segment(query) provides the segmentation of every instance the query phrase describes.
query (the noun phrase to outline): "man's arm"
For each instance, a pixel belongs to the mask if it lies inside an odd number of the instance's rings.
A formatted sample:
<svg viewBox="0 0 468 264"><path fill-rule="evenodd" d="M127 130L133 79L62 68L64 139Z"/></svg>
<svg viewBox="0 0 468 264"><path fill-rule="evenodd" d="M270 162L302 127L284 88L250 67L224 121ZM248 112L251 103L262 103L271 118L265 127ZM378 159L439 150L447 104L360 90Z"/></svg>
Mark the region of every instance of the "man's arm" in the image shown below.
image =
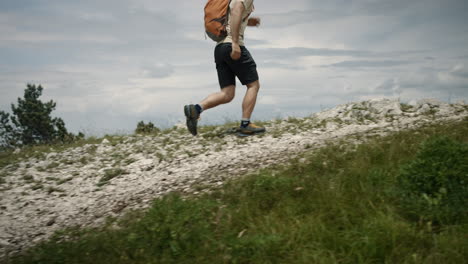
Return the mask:
<svg viewBox="0 0 468 264"><path fill-rule="evenodd" d="M245 9L244 5L241 1L237 1L234 5L233 9L231 11L231 18L230 16L232 43L232 48L231 57L233 60L237 60L240 58L241 54L241 50L239 44L240 27L242 20L242 15Z"/></svg>

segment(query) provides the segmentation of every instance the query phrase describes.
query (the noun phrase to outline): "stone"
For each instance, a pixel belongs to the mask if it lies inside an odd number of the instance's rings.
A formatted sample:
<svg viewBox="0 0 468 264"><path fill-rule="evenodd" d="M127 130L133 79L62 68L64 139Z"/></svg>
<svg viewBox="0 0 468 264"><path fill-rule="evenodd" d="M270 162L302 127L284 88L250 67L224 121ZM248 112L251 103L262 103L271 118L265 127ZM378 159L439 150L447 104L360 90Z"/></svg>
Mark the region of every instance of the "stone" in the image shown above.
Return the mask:
<svg viewBox="0 0 468 264"><path fill-rule="evenodd" d="M175 125L176 129L187 129L187 125L183 122L182 121L180 122Z"/></svg>
<svg viewBox="0 0 468 264"><path fill-rule="evenodd" d="M431 107L427 104L423 104L419 109L417 112L417 114L424 114L428 113L431 109Z"/></svg>
<svg viewBox="0 0 468 264"><path fill-rule="evenodd" d="M47 154L46 159L51 159L56 157L57 155L58 154L54 152L50 152L52 153Z"/></svg>
<svg viewBox="0 0 468 264"><path fill-rule="evenodd" d="M55 222L57 217L55 216L52 217L47 221L46 226L52 226Z"/></svg>
<svg viewBox="0 0 468 264"><path fill-rule="evenodd" d="M380 116L391 115L401 115L402 113L400 105L400 102L397 100L393 100L385 99L383 100L370 100L370 104L373 109L377 110L376 112L380 114Z"/></svg>
<svg viewBox="0 0 468 264"><path fill-rule="evenodd" d="M7 241L3 239L0 238L0 248L5 248L10 246L11 244Z"/></svg>
<svg viewBox="0 0 468 264"><path fill-rule="evenodd" d="M416 100L410 100L408 103L408 105L415 107L419 107L418 101Z"/></svg>
<svg viewBox="0 0 468 264"><path fill-rule="evenodd" d="M442 102L436 99L422 99L418 101L418 104L421 105L427 104L433 106L438 106L444 103L442 103Z"/></svg>

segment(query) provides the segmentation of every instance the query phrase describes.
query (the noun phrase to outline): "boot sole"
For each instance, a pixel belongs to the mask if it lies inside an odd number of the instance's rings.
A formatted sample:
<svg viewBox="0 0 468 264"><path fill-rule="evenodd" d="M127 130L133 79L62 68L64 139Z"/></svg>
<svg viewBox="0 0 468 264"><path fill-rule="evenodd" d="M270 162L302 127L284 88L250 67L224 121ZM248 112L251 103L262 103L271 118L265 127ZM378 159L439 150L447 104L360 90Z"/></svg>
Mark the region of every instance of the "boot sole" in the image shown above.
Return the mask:
<svg viewBox="0 0 468 264"><path fill-rule="evenodd" d="M260 132L252 133L248 134L240 132L237 132L236 135L240 137L246 137L260 135L264 134L267 131L264 131Z"/></svg>
<svg viewBox="0 0 468 264"><path fill-rule="evenodd" d="M197 135L197 123L196 125L197 119L196 121L193 117L192 119L192 114L190 105L185 105L184 108L184 113L187 119L186 125L190 133L195 136ZM195 124L192 123L195 122Z"/></svg>

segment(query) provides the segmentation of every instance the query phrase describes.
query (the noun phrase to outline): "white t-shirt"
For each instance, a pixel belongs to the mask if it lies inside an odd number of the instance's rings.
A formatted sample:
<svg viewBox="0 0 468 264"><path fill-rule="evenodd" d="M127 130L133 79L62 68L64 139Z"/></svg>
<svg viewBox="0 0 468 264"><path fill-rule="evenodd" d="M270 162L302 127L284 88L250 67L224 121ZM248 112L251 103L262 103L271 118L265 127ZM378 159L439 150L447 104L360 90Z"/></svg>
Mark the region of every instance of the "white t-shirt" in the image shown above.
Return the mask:
<svg viewBox="0 0 468 264"><path fill-rule="evenodd" d="M244 11L242 15L242 19L239 31L239 45L244 46L244 33L247 26L248 20L248 16L253 12L254 8L253 1L255 0L232 0L230 4L230 9L229 14L228 23L226 27L227 33L228 34L226 38L218 43L218 44L223 43L232 43L231 26L231 10L233 9L236 2L242 2L244 6Z"/></svg>

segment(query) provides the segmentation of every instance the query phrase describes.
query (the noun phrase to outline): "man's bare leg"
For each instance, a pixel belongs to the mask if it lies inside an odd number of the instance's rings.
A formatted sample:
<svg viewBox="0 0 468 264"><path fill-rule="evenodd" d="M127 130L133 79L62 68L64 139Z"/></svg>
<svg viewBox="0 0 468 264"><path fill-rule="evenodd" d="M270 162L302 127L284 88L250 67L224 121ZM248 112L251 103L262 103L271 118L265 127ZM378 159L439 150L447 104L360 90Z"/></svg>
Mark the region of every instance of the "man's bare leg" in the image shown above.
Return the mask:
<svg viewBox="0 0 468 264"><path fill-rule="evenodd" d="M258 80L247 85L247 89L242 105L242 118L239 133L244 136L248 135L252 135L265 132L265 128L254 124L250 122L251 116L256 104L257 95L260 87L259 81Z"/></svg>
<svg viewBox="0 0 468 264"><path fill-rule="evenodd" d="M242 105L242 119L250 119L256 104L257 96L260 86L258 79L257 81L247 84L247 89Z"/></svg>
<svg viewBox="0 0 468 264"><path fill-rule="evenodd" d="M184 106L184 113L187 119L186 123L189 131L192 135L197 136L197 127L201 112L219 105L230 102L234 98L235 94L235 85L230 85L221 89L221 91L210 95L206 98L199 104L196 105L192 104Z"/></svg>
<svg viewBox="0 0 468 264"><path fill-rule="evenodd" d="M200 104L204 111L205 110L218 106L218 105L228 103L232 101L235 95L235 85L231 85L223 88L222 88L220 92L218 92L211 94L203 100Z"/></svg>

